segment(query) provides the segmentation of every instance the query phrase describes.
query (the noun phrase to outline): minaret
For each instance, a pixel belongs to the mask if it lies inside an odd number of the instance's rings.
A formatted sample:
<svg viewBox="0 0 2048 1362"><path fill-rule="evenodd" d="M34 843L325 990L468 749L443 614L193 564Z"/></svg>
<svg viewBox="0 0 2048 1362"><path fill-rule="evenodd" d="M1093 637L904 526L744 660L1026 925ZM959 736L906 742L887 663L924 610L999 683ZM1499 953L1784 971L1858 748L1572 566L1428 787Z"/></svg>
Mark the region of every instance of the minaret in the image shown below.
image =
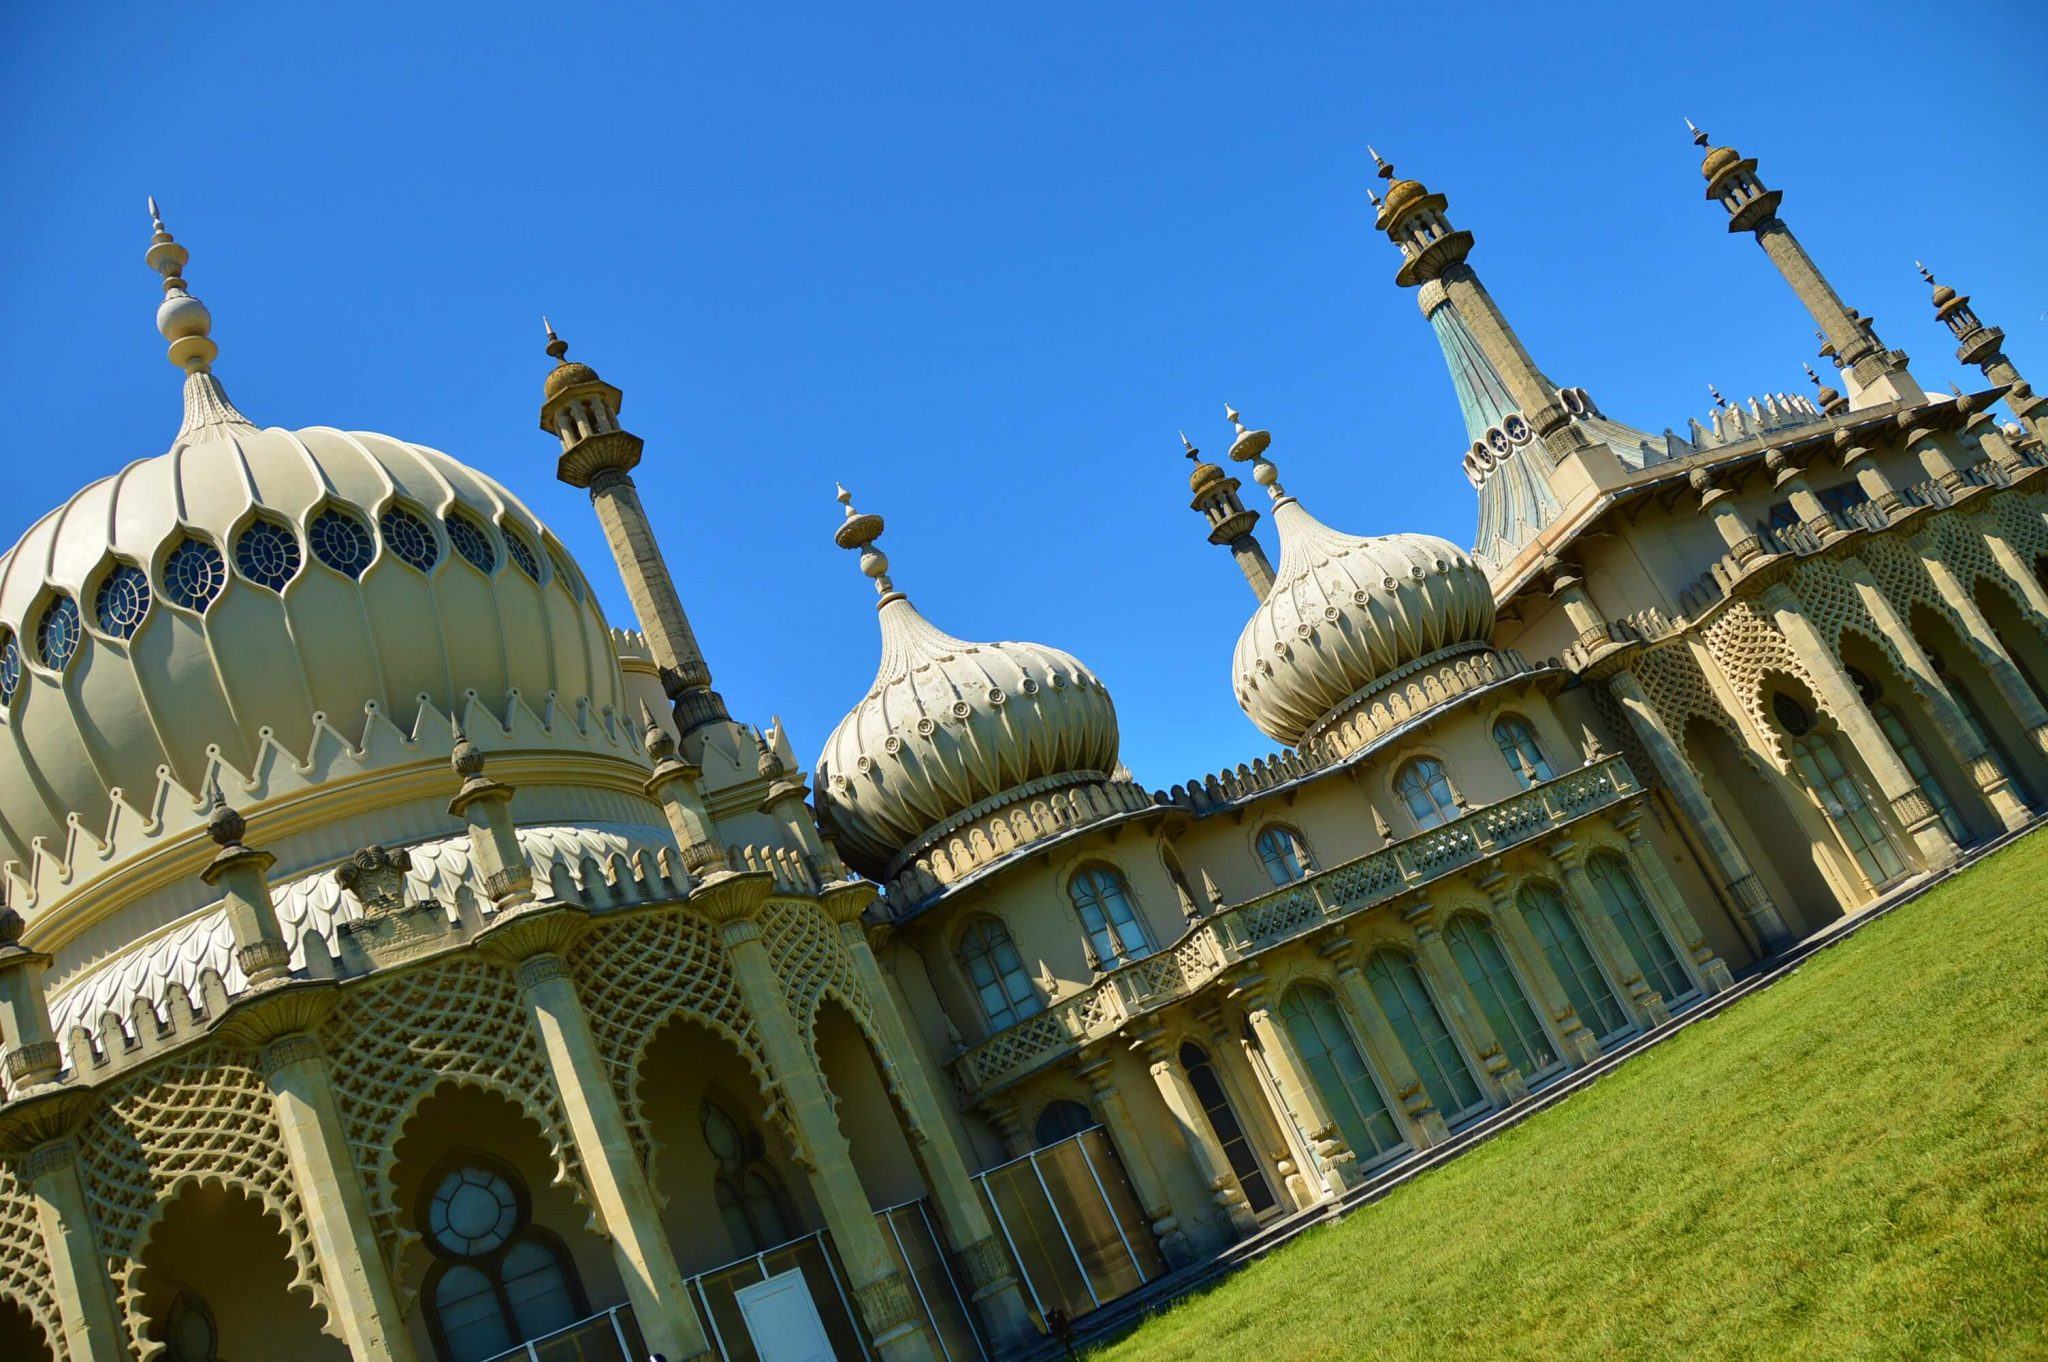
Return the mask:
<svg viewBox="0 0 2048 1362"><path fill-rule="evenodd" d="M189 252L168 233L153 196L147 200L154 231L145 258L147 265L163 277L164 298L156 313L157 328L169 343L167 358L185 373L183 421L172 448L230 430L253 431L255 426L233 405L209 366L219 353L217 344L210 339L211 315L205 304L189 293L182 271L189 260Z"/></svg>
<svg viewBox="0 0 2048 1362"><path fill-rule="evenodd" d="M712 688L712 677L629 472L640 462L644 441L619 426L622 391L603 380L587 365L566 360L567 345L542 318L548 335L547 353L557 362L545 379L540 427L562 440L557 478L574 487L587 489L672 704L678 729L685 735L705 725L730 719L723 700Z"/></svg>
<svg viewBox="0 0 2048 1362"><path fill-rule="evenodd" d="M1611 465L1597 470L1618 478L1622 470L1609 454L1573 423L1554 386L1540 370L1466 259L1475 241L1471 232L1453 228L1445 214L1447 199L1414 180L1396 179L1393 165L1368 146L1380 177L1389 182L1384 199L1373 199L1378 209L1375 224L1401 252L1404 260L1395 277L1398 285L1422 288L1426 317L1437 306L1453 306L1522 415L1549 451L1553 465L1575 455L1586 461Z"/></svg>
<svg viewBox="0 0 2048 1362"><path fill-rule="evenodd" d="M1938 319L1947 325L1960 342L1956 354L1961 363L1978 367L1992 383L2007 387L2005 403L2034 437L2048 441L2048 400L2036 395L2002 351L2003 329L1983 324L1975 314L1968 297L1945 285L1939 284L1923 264L1915 263L1922 277L1933 288L1932 301Z"/></svg>
<svg viewBox="0 0 2048 1362"><path fill-rule="evenodd" d="M1253 532L1259 518L1258 511L1247 509L1238 496L1240 481L1215 464L1201 461L1200 452L1182 432L1180 437L1187 456L1196 465L1190 477L1191 508L1203 515L1210 526L1209 542L1229 549L1256 597L1263 602L1275 579L1271 564ZM1226 406L1227 417L1237 427L1239 444L1246 440L1270 441L1270 437L1263 431L1245 431L1235 410Z"/></svg>
<svg viewBox="0 0 2048 1362"><path fill-rule="evenodd" d="M1902 352L1888 349L1874 331L1874 322L1845 304L1777 212L1783 193L1764 186L1756 173L1757 162L1728 147L1710 147L1708 134L1687 120L1696 146L1706 149L1701 171L1707 182L1705 198L1719 201L1730 214L1729 232L1750 231L1815 321L1847 380L1851 408L1859 409L1895 401L1918 406L1927 397L1907 370L1908 357Z"/></svg>

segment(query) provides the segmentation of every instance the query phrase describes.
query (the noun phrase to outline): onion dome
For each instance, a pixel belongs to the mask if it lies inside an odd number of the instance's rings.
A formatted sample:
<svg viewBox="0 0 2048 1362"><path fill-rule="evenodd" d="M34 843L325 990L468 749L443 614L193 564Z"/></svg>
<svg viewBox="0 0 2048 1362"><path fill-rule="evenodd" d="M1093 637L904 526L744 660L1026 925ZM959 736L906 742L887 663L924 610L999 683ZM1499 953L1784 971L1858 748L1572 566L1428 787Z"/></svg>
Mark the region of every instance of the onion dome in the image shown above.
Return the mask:
<svg viewBox="0 0 2048 1362"><path fill-rule="evenodd" d="M878 879L889 877L944 835L1028 797L1071 786L1110 784L1118 763L1118 729L1111 696L1096 675L1070 654L1044 645L1014 642L976 643L953 637L930 623L889 579L887 558L874 544L884 529L882 517L857 512L843 487L838 497L847 510L834 542L860 553L861 570L876 581L882 657L872 687L828 736L813 782L820 811L836 833L843 857L857 869Z"/></svg>
<svg viewBox="0 0 2048 1362"><path fill-rule="evenodd" d="M1322 523L1280 486L1275 466L1262 455L1270 436L1238 426L1238 448L1250 449L1254 479L1269 490L1281 550L1273 587L1247 623L1236 646L1232 667L1237 700L1255 725L1278 742L1294 747L1313 737L1398 676L1441 655L1485 648L1495 621L1494 599L1485 572L1468 552L1439 537L1416 534L1362 537L1342 533Z"/></svg>
<svg viewBox="0 0 2048 1362"><path fill-rule="evenodd" d="M1189 441L1184 431L1179 433L1187 456L1195 465L1190 475L1189 483L1191 492L1197 496L1227 477L1225 471L1218 465L1202 460L1199 450Z"/></svg>
<svg viewBox="0 0 2048 1362"><path fill-rule="evenodd" d="M1390 181L1383 200L1376 201L1379 209L1377 225L1382 230L1397 219L1406 209L1428 196L1429 191L1420 181L1396 178L1393 165L1382 158L1376 150L1368 145L1367 151L1374 161L1380 178Z"/></svg>
<svg viewBox="0 0 2048 1362"><path fill-rule="evenodd" d="M1958 296L1957 291L1947 285L1939 283L1923 263L1916 261L1916 268L1923 280L1932 286L1931 301L1938 313Z"/></svg>
<svg viewBox="0 0 2048 1362"><path fill-rule="evenodd" d="M426 700L447 715L471 693L501 715L515 689L530 707L599 712L618 703L622 684L602 614L568 555L540 521L501 484L441 452L382 435L327 428L260 429L236 408L212 373L211 317L179 277L188 255L157 219L147 259L165 278L158 323L185 378L184 422L169 450L92 484L34 524L0 560L0 860L32 860L38 839L61 855L71 819L92 838L107 828L115 792L145 808L165 778L196 792L217 760L247 773L278 748L301 761L324 730L358 744L376 712L406 728Z"/></svg>
<svg viewBox="0 0 2048 1362"><path fill-rule="evenodd" d="M1740 153L1729 147L1710 147L1708 134L1686 119L1687 128L1692 131L1694 144L1706 149L1701 168L1702 178L1711 183L1723 172L1741 160Z"/></svg>
<svg viewBox="0 0 2048 1362"><path fill-rule="evenodd" d="M567 361L566 356L569 346L554 330L546 316L542 318L548 341L545 352L556 360L556 365L545 377L543 387L543 408L569 389L586 384L600 384L604 382L594 369L579 361ZM543 419L542 428L552 434L559 433Z"/></svg>

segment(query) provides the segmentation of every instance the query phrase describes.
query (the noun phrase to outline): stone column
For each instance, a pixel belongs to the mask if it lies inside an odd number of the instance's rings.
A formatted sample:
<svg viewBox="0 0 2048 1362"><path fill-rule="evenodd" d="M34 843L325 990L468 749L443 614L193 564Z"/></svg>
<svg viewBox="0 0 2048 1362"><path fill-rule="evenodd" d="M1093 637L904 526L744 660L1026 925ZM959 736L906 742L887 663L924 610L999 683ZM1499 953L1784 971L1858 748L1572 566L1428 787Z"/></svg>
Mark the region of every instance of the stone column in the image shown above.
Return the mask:
<svg viewBox="0 0 2048 1362"><path fill-rule="evenodd" d="M1894 523L1913 509L1905 501L1899 488L1879 463L1879 449L1875 443L1856 443L1847 430L1841 430L1832 438L1841 466L1855 477L1859 487L1889 520Z"/></svg>
<svg viewBox="0 0 2048 1362"><path fill-rule="evenodd" d="M1587 941L1612 978L1620 984L1625 1003L1645 1031L1669 1021L1669 1011L1663 999L1650 987L1611 920L1604 904L1584 867L1585 850L1568 836L1561 836L1547 845L1546 851L1561 870L1568 894L1577 906Z"/></svg>
<svg viewBox="0 0 2048 1362"><path fill-rule="evenodd" d="M275 859L271 854L241 844L247 827L241 816L227 805L217 783L211 792L212 808L207 825L209 835L220 849L199 875L207 885L221 889L223 906L235 945L234 955L251 989L288 980L290 952L277 917L266 876Z"/></svg>
<svg viewBox="0 0 2048 1362"><path fill-rule="evenodd" d="M1941 818L1878 725L1830 643L1806 616L1802 603L1782 581L1762 593L1759 603L1770 611L1776 626L1811 674L1823 712L1832 716L1875 780L1895 819L1911 838L1923 867L1942 870L1960 860L1960 851Z"/></svg>
<svg viewBox="0 0 2048 1362"><path fill-rule="evenodd" d="M701 767L680 760L676 744L643 705L643 744L655 768L643 789L661 806L689 874L700 878L730 870L729 861L701 795Z"/></svg>
<svg viewBox="0 0 2048 1362"><path fill-rule="evenodd" d="M1256 1232L1257 1222L1225 1152L1188 1077L1173 1056L1160 1028L1153 1026L1139 1042L1139 1054L1147 1063L1150 1073L1204 1183L1235 1236L1241 1238Z"/></svg>
<svg viewBox="0 0 2048 1362"><path fill-rule="evenodd" d="M2037 750L2048 755L2048 712L2013 660L1997 641L1993 629L1955 573L1935 551L1917 541L1915 545L1924 566L1946 604L1956 616L1966 645L1973 648L2008 706L2019 719Z"/></svg>
<svg viewBox="0 0 2048 1362"><path fill-rule="evenodd" d="M519 843L509 806L515 789L484 776L485 758L457 724L450 764L463 783L448 807L451 814L464 819L469 829L469 842L472 864L495 911L503 912L533 901L532 874Z"/></svg>
<svg viewBox="0 0 2048 1362"><path fill-rule="evenodd" d="M1267 1007L1264 977L1254 972L1238 976L1233 990L1286 1101L1312 1144L1312 1152L1331 1187L1338 1196L1364 1183L1365 1176L1294 1044L1286 1026Z"/></svg>
<svg viewBox="0 0 2048 1362"><path fill-rule="evenodd" d="M514 970L527 1020L535 1033L587 1178L596 1219L610 1242L613 1258L649 1348L677 1360L713 1357L659 1214L659 1201L632 1140L625 1113L561 955L589 925L583 909L553 905L527 908L504 917L477 938L478 949Z"/></svg>
<svg viewBox="0 0 2048 1362"><path fill-rule="evenodd" d="M1508 1105L1530 1095L1524 1075L1510 1062L1482 1007L1478 1003L1441 934L1440 914L1428 900L1417 900L1401 914L1416 932L1421 968L1436 996L1444 1002L1447 1020L1468 1052L1479 1060L1482 1080L1498 1104Z"/></svg>
<svg viewBox="0 0 2048 1362"><path fill-rule="evenodd" d="M1418 1149L1425 1149L1448 1139L1448 1125L1372 994L1355 945L1348 936L1341 933L1332 935L1318 951L1336 966L1345 1003L1357 1024L1367 1059L1385 1076L1395 1097L1396 1113L1408 1128L1411 1141Z"/></svg>
<svg viewBox="0 0 2048 1362"><path fill-rule="evenodd" d="M1766 952L1775 953L1790 945L1794 939L1779 911L1720 816L1683 753L1632 673L1621 671L1609 679L1608 686L1654 766L1659 779L1696 830L1739 913L1745 919Z"/></svg>
<svg viewBox="0 0 2048 1362"><path fill-rule="evenodd" d="M2026 559L1990 517L1982 517L1974 522L1977 529L1982 534L1996 564L2018 590L2032 612L2041 618L2048 619L2048 592L2030 569Z"/></svg>
<svg viewBox="0 0 2048 1362"><path fill-rule="evenodd" d="M852 1161L850 1147L836 1117L833 1099L814 1053L788 1006L757 920L773 883L766 873L730 873L710 880L690 898L689 906L718 928L740 993L776 1084L775 1098L795 1137L798 1159L809 1169L812 1186L850 1281L852 1292L878 1352L888 1362L931 1362L934 1354L906 1279L894 1263Z"/></svg>
<svg viewBox="0 0 2048 1362"><path fill-rule="evenodd" d="M1924 471L1953 498L1959 498L1977 490L1966 482L1944 436L1934 429L1915 423L1921 412L1903 412L1896 423L1902 433L1902 443L1910 454L1919 461Z"/></svg>
<svg viewBox="0 0 2048 1362"><path fill-rule="evenodd" d="M1113 1078L1107 1056L1099 1052L1082 1051L1072 1069L1087 1087L1093 1112L1104 1127L1123 1164L1139 1202L1169 1264L1175 1268L1185 1267L1197 1258L1175 1213L1164 1180L1153 1161L1147 1134L1137 1127Z"/></svg>
<svg viewBox="0 0 2048 1362"><path fill-rule="evenodd" d="M1250 1042L1231 1028L1220 1006L1212 1003L1198 1016L1207 1028L1210 1058L1247 1138L1265 1149L1281 1186L1275 1190L1276 1198L1283 1195L1300 1210L1314 1205L1322 1193L1310 1183L1306 1171L1314 1157L1313 1150L1298 1144L1299 1134L1275 1087L1269 1096L1267 1080L1262 1079L1248 1049Z"/></svg>
<svg viewBox="0 0 2048 1362"><path fill-rule="evenodd" d="M34 1200L50 1284L59 1311L63 1348L74 1362L123 1362L132 1355L78 1167L78 1146L70 1129L83 1114L83 1094L70 1094L66 1112L49 1111L51 1137L31 1147L17 1165L19 1176Z"/></svg>
<svg viewBox="0 0 2048 1362"><path fill-rule="evenodd" d="M1966 718L1944 681L1861 559L1845 558L1839 564L1880 632L1892 645L1946 747L1966 771L2007 830L2015 830L2029 823L2032 815L2013 790L2009 776L1989 752L1981 736Z"/></svg>
<svg viewBox="0 0 2048 1362"><path fill-rule="evenodd" d="M838 924L840 940L868 994L886 1054L880 1058L892 1091L903 1106L912 1146L949 1244L965 1270L973 1300L998 1342L1009 1347L1037 1338L1015 1269L970 1174L968 1162L897 1002L897 994L875 954L862 921L862 910L874 899L874 886L857 881L834 887L821 896L821 906Z"/></svg>
<svg viewBox="0 0 2048 1362"><path fill-rule="evenodd" d="M1768 556L1759 537L1742 517L1734 504L1734 494L1727 488L1713 485L1706 468L1693 469L1689 477L1689 484L1698 496L1700 512L1708 516L1718 534L1722 537L1737 571L1744 572Z"/></svg>
<svg viewBox="0 0 2048 1362"><path fill-rule="evenodd" d="M1683 948L1690 973L1703 991L1714 994L1733 986L1732 974L1722 959L1713 950L1644 830L1645 803L1637 802L1611 821L1628 840L1631 861L1645 889L1647 900L1669 939Z"/></svg>
<svg viewBox="0 0 2048 1362"><path fill-rule="evenodd" d="M1489 861L1477 884L1488 896L1494 922L1502 943L1534 995L1531 1001L1549 1016L1563 1058L1575 1067L1592 1062L1602 1052L1597 1038L1578 1015L1565 990L1527 926L1509 882L1498 860Z"/></svg>
<svg viewBox="0 0 2048 1362"><path fill-rule="evenodd" d="M0 1100L55 1081L61 1072L61 1052L52 1031L43 978L52 957L20 945L26 921L15 909L0 906L0 1071L4 1071L4 1086L0 1086Z"/></svg>

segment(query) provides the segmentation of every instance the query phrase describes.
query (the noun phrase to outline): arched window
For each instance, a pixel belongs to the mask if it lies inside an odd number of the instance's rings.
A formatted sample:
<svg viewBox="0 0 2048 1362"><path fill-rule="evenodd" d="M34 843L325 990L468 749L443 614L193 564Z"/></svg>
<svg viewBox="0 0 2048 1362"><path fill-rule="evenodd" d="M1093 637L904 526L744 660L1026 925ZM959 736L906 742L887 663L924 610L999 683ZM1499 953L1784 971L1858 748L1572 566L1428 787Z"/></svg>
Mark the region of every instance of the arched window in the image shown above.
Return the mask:
<svg viewBox="0 0 2048 1362"><path fill-rule="evenodd" d="M1379 950L1369 959L1366 974L1375 998L1445 1121L1453 1121L1485 1105L1485 1097L1436 1007L1413 960L1390 950Z"/></svg>
<svg viewBox="0 0 2048 1362"><path fill-rule="evenodd" d="M1795 698L1781 692L1773 697L1773 714L1790 738L1786 752L1872 886L1883 886L1904 876L1908 869L1842 756L1836 737L1817 727L1815 715Z"/></svg>
<svg viewBox="0 0 2048 1362"><path fill-rule="evenodd" d="M1256 1154L1237 1117L1226 1090L1207 1053L1198 1045L1188 1041L1179 1048L1179 1061L1253 1213L1261 1216L1277 1205Z"/></svg>
<svg viewBox="0 0 2048 1362"><path fill-rule="evenodd" d="M424 1238L436 1261L423 1284L431 1333L444 1362L481 1362L532 1338L564 1328L589 1312L568 1254L552 1235L531 1223L531 1204L515 1170L486 1154L464 1153L449 1158L429 1181L419 1216Z"/></svg>
<svg viewBox="0 0 2048 1362"><path fill-rule="evenodd" d="M1361 1167L1407 1146L1334 998L1325 988L1310 984L1296 984L1285 993L1277 1012L1311 1080Z"/></svg>
<svg viewBox="0 0 2048 1362"><path fill-rule="evenodd" d="M1880 700L1870 706L1872 714L1894 751L1938 814L1952 837L1962 846L1975 840L1945 788L1898 713L1889 702Z"/></svg>
<svg viewBox="0 0 2048 1362"><path fill-rule="evenodd" d="M1099 1123L1087 1107L1076 1101L1061 1099L1050 1103L1040 1114L1034 1126L1034 1134L1039 1147L1050 1145L1093 1128Z"/></svg>
<svg viewBox="0 0 2048 1362"><path fill-rule="evenodd" d="M1696 989L1648 903L1632 870L1617 855L1603 853L1587 858L1587 872L1600 893L1612 923L1628 947L1635 964L1653 988L1666 1000L1673 1001L1690 996Z"/></svg>
<svg viewBox="0 0 2048 1362"><path fill-rule="evenodd" d="M1043 1003L1004 924L994 918L975 918L961 935L956 953L962 968L975 989L991 1030L1000 1030L1043 1010Z"/></svg>
<svg viewBox="0 0 2048 1362"><path fill-rule="evenodd" d="M215 1362L218 1357L219 1331L209 1304L199 1292L182 1288L172 1300L157 1336L166 1345L163 1355L167 1362Z"/></svg>
<svg viewBox="0 0 2048 1362"><path fill-rule="evenodd" d="M173 603L194 611L204 611L219 594L227 581L227 569L220 550L211 543L187 536L165 558L163 570L165 594Z"/></svg>
<svg viewBox="0 0 2048 1362"><path fill-rule="evenodd" d="M374 557L374 542L367 526L353 514L331 506L322 510L308 526L308 540L314 557L329 568L352 579L359 579Z"/></svg>
<svg viewBox="0 0 2048 1362"><path fill-rule="evenodd" d="M40 661L49 669L61 671L76 652L81 634L80 616L76 602L69 597L60 595L54 598L42 613L36 632L37 655Z"/></svg>
<svg viewBox="0 0 2048 1362"><path fill-rule="evenodd" d="M1432 758L1418 757L1402 767L1396 779L1396 788L1419 828L1426 830L1458 818L1459 811L1443 765Z"/></svg>
<svg viewBox="0 0 2048 1362"><path fill-rule="evenodd" d="M458 510L450 510L442 520L451 544L459 555L484 574L489 575L494 572L497 564L496 552L488 532L473 518Z"/></svg>
<svg viewBox="0 0 2048 1362"><path fill-rule="evenodd" d="M1549 885L1533 884L1522 889L1517 900L1526 924L1580 1019L1601 1041L1630 1027L1633 1022L1614 995L1562 897Z"/></svg>
<svg viewBox="0 0 2048 1362"><path fill-rule="evenodd" d="M1278 823L1264 829L1257 838L1256 848L1273 883L1280 887L1302 878L1314 868L1306 843L1293 828Z"/></svg>
<svg viewBox="0 0 2048 1362"><path fill-rule="evenodd" d="M95 593L94 606L95 620L101 630L120 639L130 639L139 628L148 610L151 596L147 578L141 570L130 564L120 563L101 581Z"/></svg>
<svg viewBox="0 0 2048 1362"><path fill-rule="evenodd" d="M1106 867L1090 867L1079 872L1070 883L1070 897L1102 969L1149 955L1153 949L1138 918L1128 887L1120 873Z"/></svg>
<svg viewBox="0 0 2048 1362"><path fill-rule="evenodd" d="M1527 1078L1541 1074L1558 1064L1558 1057L1491 927L1461 915L1444 932L1444 937L1466 983L1480 1003L1481 1008L1510 1061Z"/></svg>
<svg viewBox="0 0 2048 1362"><path fill-rule="evenodd" d="M798 1235L798 1223L778 1177L766 1159L765 1144L757 1130L719 1102L707 1096L700 1108L700 1131L714 1162L714 1196L722 1222L737 1253L756 1253L784 1244Z"/></svg>
<svg viewBox="0 0 2048 1362"><path fill-rule="evenodd" d="M387 545L402 562L423 573L429 571L438 560L439 545L432 529L424 519L398 504L385 509L379 519L379 528Z"/></svg>
<svg viewBox="0 0 2048 1362"><path fill-rule="evenodd" d="M1546 760L1530 724L1519 715L1507 715L1496 721L1493 730L1493 735L1505 761L1522 789L1528 789L1534 783L1552 779L1554 774Z"/></svg>

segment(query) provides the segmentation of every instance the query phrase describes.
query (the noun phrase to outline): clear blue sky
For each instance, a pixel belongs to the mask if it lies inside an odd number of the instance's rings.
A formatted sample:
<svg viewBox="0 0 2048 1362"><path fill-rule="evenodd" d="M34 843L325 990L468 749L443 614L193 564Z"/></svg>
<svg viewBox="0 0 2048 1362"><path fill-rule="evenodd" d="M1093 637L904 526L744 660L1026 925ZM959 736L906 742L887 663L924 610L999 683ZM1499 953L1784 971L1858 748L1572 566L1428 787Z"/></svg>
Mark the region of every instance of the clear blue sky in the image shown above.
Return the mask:
<svg viewBox="0 0 2048 1362"><path fill-rule="evenodd" d="M1551 376L1589 388L1612 415L1656 430L1707 409L1709 380L1730 394L1800 387L1812 329L1758 250L1705 201L1683 115L1758 158L1789 219L1840 289L1937 389L1960 375L1911 263L1923 256L2008 331L2014 360L2047 386L2048 6L1767 3L1587 8L1566 19L1545 6L809 6L403 6L15 6L0 24L3 327L11 447L0 467L0 543L89 479L165 448L178 420L177 378L153 329L144 194L159 196L223 346L216 372L258 423L376 429L445 449L510 483L578 554L617 623L629 616L584 496L552 481L552 443L535 428L546 310L581 357L626 390L628 424L649 442L640 480L721 687L741 718L785 716L806 759L871 679L877 650L868 584L830 540L835 477L887 518L897 580L941 626L970 638L1038 638L1086 658L1116 695L1128 765L1154 787L1271 750L1232 702L1227 664L1252 597L1189 509L1176 427L1220 453L1225 398L1271 430L1290 491L1348 531L1430 530L1469 543L1473 502L1457 463L1465 442L1438 352L1365 206L1368 141L1451 200L1452 220L1478 235L1473 261Z"/></svg>

